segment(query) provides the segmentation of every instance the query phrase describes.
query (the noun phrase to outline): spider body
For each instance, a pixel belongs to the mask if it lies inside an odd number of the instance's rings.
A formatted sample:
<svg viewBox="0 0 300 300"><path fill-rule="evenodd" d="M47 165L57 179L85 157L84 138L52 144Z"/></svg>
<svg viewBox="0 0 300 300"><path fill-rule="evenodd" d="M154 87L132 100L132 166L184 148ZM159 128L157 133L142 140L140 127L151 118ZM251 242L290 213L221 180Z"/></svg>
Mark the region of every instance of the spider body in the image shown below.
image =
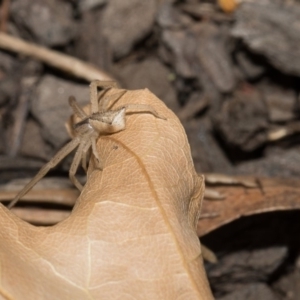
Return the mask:
<svg viewBox="0 0 300 300"><path fill-rule="evenodd" d="M125 108L123 107L118 110L99 113L95 114L90 117L88 121L89 123L98 133L107 134L115 133L121 131L125 129Z"/></svg>
<svg viewBox="0 0 300 300"><path fill-rule="evenodd" d="M100 135L106 135L115 133L126 129L126 113L149 113L158 118L166 119L158 114L151 106L143 104L128 104L112 110L108 109L125 94L127 90L123 90L115 95L105 97L105 91L110 88L116 87L116 83L112 82L104 82L96 80L90 84L90 94L91 114L88 116L78 104L73 96L69 97L69 102L74 114L81 120L73 125L74 135L73 139L60 150L48 163L44 165L34 178L23 188L9 204L8 208L13 207L17 202L21 198L39 181L48 173L50 169L54 167L73 150L77 147L69 172L69 176L72 183L81 191L83 187L75 176L78 167L81 161L84 170L87 171L87 158L91 148L98 168L103 169L99 155L96 148L96 142ZM104 94L101 95L99 101L98 92L98 87L104 89Z"/></svg>

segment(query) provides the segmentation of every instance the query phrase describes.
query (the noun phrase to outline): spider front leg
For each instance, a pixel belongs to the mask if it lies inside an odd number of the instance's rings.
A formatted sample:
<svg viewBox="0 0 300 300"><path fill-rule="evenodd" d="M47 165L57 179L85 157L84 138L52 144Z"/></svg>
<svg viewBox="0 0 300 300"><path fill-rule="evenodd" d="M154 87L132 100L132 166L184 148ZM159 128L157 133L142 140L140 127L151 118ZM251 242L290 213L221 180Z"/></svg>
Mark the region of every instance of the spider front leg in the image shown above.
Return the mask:
<svg viewBox="0 0 300 300"><path fill-rule="evenodd" d="M80 162L83 157L84 154L86 158L86 156L87 152L91 145L91 141L89 139L85 138L86 139L82 139L78 148L76 152L69 171L69 177L72 183L76 186L79 191L82 191L83 187L76 177L75 176L76 173Z"/></svg>
<svg viewBox="0 0 300 300"><path fill-rule="evenodd" d="M104 97L100 97L99 104L98 103L99 112L104 112L109 110L109 107L113 106L113 104L119 100L127 91L125 90L121 90L121 91L112 95L109 95Z"/></svg>
<svg viewBox="0 0 300 300"><path fill-rule="evenodd" d="M85 172L87 172L87 161L89 153L88 153L91 146L90 142L89 144L88 144L83 148L82 152L82 156L81 160L82 164L81 164L83 169L84 169Z"/></svg>
<svg viewBox="0 0 300 300"><path fill-rule="evenodd" d="M73 111L75 115L81 119L84 119L88 117L86 113L83 110L78 104L74 96L70 96L69 99L69 104Z"/></svg>
<svg viewBox="0 0 300 300"><path fill-rule="evenodd" d="M91 142L87 144L86 145L83 149L82 152L82 167L87 173L87 163L88 153L91 146L92 146L92 153L94 154L96 161L97 168L101 169L101 170L103 169L103 165L102 165L100 157L97 150L96 145L97 138L92 137L91 140Z"/></svg>
<svg viewBox="0 0 300 300"><path fill-rule="evenodd" d="M97 168L100 168L98 169L103 170L103 165L100 158L99 154L97 150L97 146L96 144L97 140L98 139L94 138L92 140L92 151L94 155L96 160Z"/></svg>
<svg viewBox="0 0 300 300"><path fill-rule="evenodd" d="M75 138L63 147L47 164L43 166L34 178L22 189L10 203L8 206L8 209L12 208L18 201L21 198L31 190L35 184L39 181L48 173L50 169L54 167L64 158L79 145L80 141L80 137L75 137Z"/></svg>
<svg viewBox="0 0 300 300"><path fill-rule="evenodd" d="M98 88L116 88L118 87L117 82L113 81L107 81L93 80L90 85L90 93L91 109L91 113L93 114L98 113L99 109L98 104Z"/></svg>

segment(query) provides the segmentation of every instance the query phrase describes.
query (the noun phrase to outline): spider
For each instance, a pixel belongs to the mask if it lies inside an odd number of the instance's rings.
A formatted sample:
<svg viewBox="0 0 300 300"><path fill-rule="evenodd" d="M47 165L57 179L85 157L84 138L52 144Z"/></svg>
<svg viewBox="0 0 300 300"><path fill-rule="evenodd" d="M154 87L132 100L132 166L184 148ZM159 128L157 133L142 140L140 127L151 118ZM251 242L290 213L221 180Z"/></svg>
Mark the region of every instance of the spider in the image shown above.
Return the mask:
<svg viewBox="0 0 300 300"><path fill-rule="evenodd" d="M91 114L87 115L84 111L78 104L74 96L69 96L69 104L75 115L81 120L73 125L74 133L74 138L61 149L48 163L44 165L31 181L22 189L8 205L9 209L13 207L18 201L21 198L32 189L34 185L44 177L48 173L50 169L54 167L73 150L77 147L69 172L69 177L72 183L81 191L84 188L75 176L75 175L81 160L83 169L87 171L87 158L90 148L96 160L97 167L103 169L99 155L96 148L96 142L99 136L115 133L126 129L126 122L125 117L126 113L149 113L160 119L167 119L158 114L150 105L142 104L129 104L110 110L110 107L122 97L127 91L122 89L121 92L114 95L103 97L109 89L117 87L116 83L112 81L105 81L93 80L90 85L90 96ZM98 88L103 89L103 93L98 99ZM118 95L116 99L112 98ZM112 99L112 103L109 105Z"/></svg>

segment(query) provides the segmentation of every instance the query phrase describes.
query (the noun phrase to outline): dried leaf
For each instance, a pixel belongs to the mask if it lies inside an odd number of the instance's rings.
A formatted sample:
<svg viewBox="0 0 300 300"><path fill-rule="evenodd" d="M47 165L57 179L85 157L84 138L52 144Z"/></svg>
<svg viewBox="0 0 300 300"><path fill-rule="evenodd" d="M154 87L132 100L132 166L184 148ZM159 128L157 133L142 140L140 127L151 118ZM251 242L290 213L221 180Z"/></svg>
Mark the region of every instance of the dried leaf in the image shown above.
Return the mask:
<svg viewBox="0 0 300 300"><path fill-rule="evenodd" d="M236 91L233 97L224 102L219 114L215 117L214 122L215 127L218 132L230 147L237 147L244 151L251 151L260 147L267 142L267 135L266 131L268 126L268 117L266 108L260 93L252 89L245 88Z"/></svg>
<svg viewBox="0 0 300 300"><path fill-rule="evenodd" d="M104 163L103 171L95 169L91 165L88 174L88 180L70 216L55 226L49 227L35 227L21 220L1 204L0 209L1 230L0 237L1 284L0 293L10 299L115 299L119 298L126 299L213 299L202 264L200 245L196 232L204 186L202 177L197 176L193 165L189 147L185 133L178 119L166 106L147 90L129 91L118 101L117 106L129 103L148 104L169 120L158 119L149 114L138 114L128 115L126 130L113 135L100 137L97 145L99 153Z"/></svg>
<svg viewBox="0 0 300 300"><path fill-rule="evenodd" d="M273 66L286 73L299 76L300 72L300 62L299 64L300 51L298 47L300 39L300 31L298 23L300 15L300 7L298 2L291 3L272 1L244 1L238 8L236 14L236 21L232 33L234 37L242 39L245 44L254 52L264 55Z"/></svg>
<svg viewBox="0 0 300 300"><path fill-rule="evenodd" d="M253 174L260 177L270 177L299 178L300 172L300 154L299 147L295 146L290 149L281 149L278 147L268 153L267 156L256 159L251 161L247 161L243 162L236 166L236 172L240 174L246 174L244 175Z"/></svg>
<svg viewBox="0 0 300 300"><path fill-rule="evenodd" d="M38 1L18 0L11 3L11 10L10 8L11 17L14 21L15 25L23 31L26 27L26 32L27 32L39 42L37 43L50 47L66 45L68 42L76 37L77 29L77 25L72 17L72 8L71 3L63 2L55 2L47 0Z"/></svg>
<svg viewBox="0 0 300 300"><path fill-rule="evenodd" d="M226 50L224 34L215 26L209 22L205 22L202 24L193 25L190 29L176 31L172 30L164 30L162 36L162 40L166 46L171 52L171 60L177 73L182 76L187 78L198 77L205 91L209 91L211 89L211 85L219 91L222 92L231 92L236 83L235 77L233 73L231 60Z"/></svg>
<svg viewBox="0 0 300 300"><path fill-rule="evenodd" d="M107 38L111 46L113 52L116 58L120 58L123 56L128 54L136 43L146 37L151 32L157 10L157 1L153 0L144 1L134 0L125 1L121 0L109 0L102 19L102 28L104 36Z"/></svg>
<svg viewBox="0 0 300 300"><path fill-rule="evenodd" d="M198 235L202 236L225 224L242 217L260 213L282 210L300 209L300 193L299 180L285 179L280 179L260 179L258 180L260 187L248 189L241 187L220 187L216 188L220 193L226 196L226 199L219 201L205 201L203 205L202 215L208 216L212 215L214 217L199 220L198 225ZM249 182L254 179L248 178Z"/></svg>
<svg viewBox="0 0 300 300"><path fill-rule="evenodd" d="M63 80L51 75L45 75L40 81L32 98L31 105L31 112L35 118L39 121L42 126L42 133L45 140L56 147L57 149L67 142L69 138L64 128L63 122L67 119L71 111L67 101L70 92L71 93L77 96L78 102L82 105L88 103L88 97L89 93L87 85L79 85L69 81Z"/></svg>
<svg viewBox="0 0 300 300"><path fill-rule="evenodd" d="M231 60L226 49L226 40L223 35L221 30L216 26L212 24L207 22L193 28L191 34L194 34L197 40L196 59L199 63L202 69L206 72L208 76L212 81L216 87L220 92L228 92L232 91L236 83Z"/></svg>

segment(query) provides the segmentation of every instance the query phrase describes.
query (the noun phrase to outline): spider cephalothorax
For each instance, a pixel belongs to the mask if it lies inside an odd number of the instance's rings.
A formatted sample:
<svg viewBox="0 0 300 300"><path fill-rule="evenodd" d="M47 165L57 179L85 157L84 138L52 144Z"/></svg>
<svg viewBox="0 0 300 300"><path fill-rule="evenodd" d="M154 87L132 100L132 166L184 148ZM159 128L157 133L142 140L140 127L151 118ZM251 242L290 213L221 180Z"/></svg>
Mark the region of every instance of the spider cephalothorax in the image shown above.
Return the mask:
<svg viewBox="0 0 300 300"><path fill-rule="evenodd" d="M115 82L106 82L95 80L90 84L90 95L91 115L86 114L76 101L75 97L71 96L69 99L69 103L74 113L80 120L73 127L73 132L74 136L72 140L61 149L48 163L44 165L34 178L18 193L8 206L10 208L15 205L18 200L22 197L39 181L47 174L50 169L54 167L73 150L77 148L76 152L69 171L69 177L73 184L80 190L83 188L80 182L76 179L75 174L81 161L85 171L87 168L87 157L90 149L92 148L92 152L97 162L98 167L102 169L101 159L96 148L96 142L99 136L115 133L126 129L126 121L125 117L126 113L150 113L158 118L165 119L156 112L150 105L142 104L128 104L110 111L110 107L126 93L126 90L123 90L115 96L105 96L105 92L98 102L98 88L107 89L117 86Z"/></svg>

